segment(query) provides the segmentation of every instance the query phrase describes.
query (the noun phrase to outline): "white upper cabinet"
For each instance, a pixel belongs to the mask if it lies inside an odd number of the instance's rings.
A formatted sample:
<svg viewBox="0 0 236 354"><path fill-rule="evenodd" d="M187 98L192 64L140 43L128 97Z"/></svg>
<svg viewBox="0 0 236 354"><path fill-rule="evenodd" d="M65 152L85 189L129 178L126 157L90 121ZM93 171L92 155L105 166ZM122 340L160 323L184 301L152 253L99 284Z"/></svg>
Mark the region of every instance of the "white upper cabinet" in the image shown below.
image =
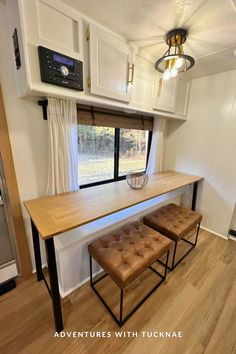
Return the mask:
<svg viewBox="0 0 236 354"><path fill-rule="evenodd" d="M60 0L8 0L6 4L7 8L10 37L12 36L15 28L17 28L19 40L22 65L15 73L17 84L18 95L21 97L31 94L54 95L70 96L70 90L48 84L41 81L40 72L38 50L38 46L42 46L61 53L79 60L83 61L83 32L82 19L79 13L75 11Z"/></svg>
<svg viewBox="0 0 236 354"><path fill-rule="evenodd" d="M43 97L47 95L71 98L81 102L95 105L99 103L105 106L124 108L181 119L186 118L189 96L190 84L186 76L182 74L167 81L163 81L160 88L159 81L161 76L154 68L155 58L143 50L133 49L127 41L109 30L101 26L84 16L61 0L7 0L6 5L8 18L9 36L10 41L16 28L17 29L22 66L18 69L14 66L18 96L23 97L29 95ZM83 71L84 91L80 92L66 87L62 87L43 82L41 80L38 50L38 46L42 46L83 62ZM89 41L84 32L89 28ZM14 55L12 45L12 56Z"/></svg>
<svg viewBox="0 0 236 354"><path fill-rule="evenodd" d="M143 54L138 53L135 58L135 62L134 81L133 90L132 103L138 106L148 109L152 109L153 102L154 84L155 71L154 66L152 61Z"/></svg>
<svg viewBox="0 0 236 354"><path fill-rule="evenodd" d="M104 30L101 28L94 25L90 24L90 38L89 42L90 62L90 71L91 93L94 94L127 102L131 101L132 88L133 70L132 49L128 44L109 32Z"/></svg>
<svg viewBox="0 0 236 354"><path fill-rule="evenodd" d="M154 92L154 109L171 113L177 116L181 116L185 117L187 115L187 111L191 84L189 80L185 76L185 74L179 74L176 78L172 78L168 80L162 80L159 74L157 72L156 77L156 82Z"/></svg>
<svg viewBox="0 0 236 354"><path fill-rule="evenodd" d="M177 97L178 86L178 82L177 78L172 78L169 80L165 80L161 79L160 75L157 72L156 78L156 82L154 94L154 109L160 110L173 113L176 111Z"/></svg>
<svg viewBox="0 0 236 354"><path fill-rule="evenodd" d="M39 45L47 47L54 50L65 52L67 55L82 59L83 55L82 51L83 47L82 20L80 14L59 0L19 0L20 10L23 20L26 40L28 44L37 46Z"/></svg>
<svg viewBox="0 0 236 354"><path fill-rule="evenodd" d="M178 81L178 86L176 102L176 107L175 114L179 116L183 116L186 117L187 113L189 100L191 85L191 81L188 79L184 77L184 73L183 75L179 76Z"/></svg>

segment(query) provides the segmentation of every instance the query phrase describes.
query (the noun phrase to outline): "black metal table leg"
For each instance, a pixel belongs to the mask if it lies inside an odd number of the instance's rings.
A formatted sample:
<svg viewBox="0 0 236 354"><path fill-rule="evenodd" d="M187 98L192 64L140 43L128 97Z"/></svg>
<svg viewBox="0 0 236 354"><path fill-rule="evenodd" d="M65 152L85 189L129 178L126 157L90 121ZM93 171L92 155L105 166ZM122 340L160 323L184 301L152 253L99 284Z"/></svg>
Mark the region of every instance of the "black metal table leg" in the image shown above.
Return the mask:
<svg viewBox="0 0 236 354"><path fill-rule="evenodd" d="M43 280L42 265L41 258L40 243L39 238L39 234L37 229L34 224L32 220L31 219L32 236L33 240L34 254L36 271L37 277L37 281L39 281Z"/></svg>
<svg viewBox="0 0 236 354"><path fill-rule="evenodd" d="M198 182L195 182L193 186L193 190L192 203L192 208L191 208L194 212L196 209L196 204L197 196L198 186Z"/></svg>
<svg viewBox="0 0 236 354"><path fill-rule="evenodd" d="M59 332L63 330L63 324L62 313L60 296L59 289L57 271L56 260L55 253L54 242L53 238L48 238L50 239L45 240L46 252L47 256L48 270L50 282L51 296L53 309L55 328L56 331Z"/></svg>

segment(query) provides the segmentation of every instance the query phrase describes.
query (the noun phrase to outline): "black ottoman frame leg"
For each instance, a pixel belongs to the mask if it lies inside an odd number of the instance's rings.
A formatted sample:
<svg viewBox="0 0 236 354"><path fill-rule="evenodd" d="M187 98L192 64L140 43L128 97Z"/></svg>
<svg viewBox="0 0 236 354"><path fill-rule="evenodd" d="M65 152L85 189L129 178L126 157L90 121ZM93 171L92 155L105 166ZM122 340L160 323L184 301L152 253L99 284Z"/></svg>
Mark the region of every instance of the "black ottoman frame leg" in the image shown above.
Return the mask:
<svg viewBox="0 0 236 354"><path fill-rule="evenodd" d="M173 271L181 262L195 247L197 244L198 237L200 228L200 222L197 226L196 236L194 242L192 242L184 238L182 238L178 241L174 241L175 245L174 246L173 259L172 257L171 267L167 266L168 270ZM183 241L191 245L190 249L175 263L175 261L178 245L180 241ZM162 262L163 261L158 260L158 262L164 266L166 265Z"/></svg>
<svg viewBox="0 0 236 354"><path fill-rule="evenodd" d="M118 319L95 287L96 286L93 286L109 274L106 274L102 275L98 280L93 281L92 267L92 258L90 255L90 284L93 290L96 294L103 304L107 309L113 318L120 327L135 313L138 309L151 295L165 280L166 278L168 267L169 253L169 249L166 253L166 260L165 264L163 263L165 267L164 275L161 274L151 266L148 268L161 277L161 279L147 295L139 302L125 318L123 318L123 311L124 293L124 289L120 289L120 302L119 315L119 319Z"/></svg>

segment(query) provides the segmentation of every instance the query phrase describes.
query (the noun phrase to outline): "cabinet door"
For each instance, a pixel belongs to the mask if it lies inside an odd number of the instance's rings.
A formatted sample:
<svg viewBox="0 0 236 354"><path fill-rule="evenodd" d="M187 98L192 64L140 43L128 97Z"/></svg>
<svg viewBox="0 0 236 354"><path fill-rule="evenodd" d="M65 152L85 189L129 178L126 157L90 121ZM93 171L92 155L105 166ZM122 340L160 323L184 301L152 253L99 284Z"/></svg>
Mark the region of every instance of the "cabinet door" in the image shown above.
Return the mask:
<svg viewBox="0 0 236 354"><path fill-rule="evenodd" d="M25 38L29 48L27 49L30 51L34 51L35 58L31 60L37 59L37 47L40 45L66 54L73 57L83 60L83 45L82 20L80 15L70 7L61 1L55 0L19 0L19 9L23 25Z"/></svg>
<svg viewBox="0 0 236 354"><path fill-rule="evenodd" d="M134 82L132 99L132 103L139 106L144 107L142 108L152 109L153 101L153 95L154 83L155 71L154 66L152 61L147 59L142 56L138 54L135 58L135 65Z"/></svg>
<svg viewBox="0 0 236 354"><path fill-rule="evenodd" d="M191 85L191 81L183 77L179 77L178 80L178 84L177 101L175 114L178 115L186 116L187 114L189 99Z"/></svg>
<svg viewBox="0 0 236 354"><path fill-rule="evenodd" d="M156 82L156 88L154 98L154 109L165 111L173 113L176 111L177 95L178 86L178 82L177 78L172 78L168 80L162 80L158 74L157 73Z"/></svg>
<svg viewBox="0 0 236 354"><path fill-rule="evenodd" d="M132 73L130 68L132 63L131 59L132 55L132 50L128 44L124 42L114 35L94 25L90 25L90 39L89 43L90 55L91 88L90 89L92 94L108 97L127 102L131 102L131 95L132 85L127 81L131 80Z"/></svg>
<svg viewBox="0 0 236 354"><path fill-rule="evenodd" d="M30 91L34 90L39 92L43 95L48 94L54 95L55 93L64 95L67 89L41 82L38 49L39 45L64 54L79 60L83 60L83 32L81 16L72 8L61 1L57 0L18 0L20 23L19 39L23 46L22 54L23 60L22 67L16 72L16 76L19 96L27 95ZM9 1L9 10L11 14L10 26L12 34L16 23L14 18L16 9L13 12L10 5L17 4L16 0Z"/></svg>

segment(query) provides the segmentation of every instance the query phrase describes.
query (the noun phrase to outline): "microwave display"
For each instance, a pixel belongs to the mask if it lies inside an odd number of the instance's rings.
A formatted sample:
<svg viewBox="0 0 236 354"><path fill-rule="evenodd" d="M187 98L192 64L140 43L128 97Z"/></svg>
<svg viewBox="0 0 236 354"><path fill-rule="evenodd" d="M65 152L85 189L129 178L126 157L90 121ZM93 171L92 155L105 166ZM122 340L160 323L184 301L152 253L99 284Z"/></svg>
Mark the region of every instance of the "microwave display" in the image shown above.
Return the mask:
<svg viewBox="0 0 236 354"><path fill-rule="evenodd" d="M62 64L69 65L67 66L73 67L74 65L74 61L63 56L61 56L57 54L53 54L53 60Z"/></svg>

